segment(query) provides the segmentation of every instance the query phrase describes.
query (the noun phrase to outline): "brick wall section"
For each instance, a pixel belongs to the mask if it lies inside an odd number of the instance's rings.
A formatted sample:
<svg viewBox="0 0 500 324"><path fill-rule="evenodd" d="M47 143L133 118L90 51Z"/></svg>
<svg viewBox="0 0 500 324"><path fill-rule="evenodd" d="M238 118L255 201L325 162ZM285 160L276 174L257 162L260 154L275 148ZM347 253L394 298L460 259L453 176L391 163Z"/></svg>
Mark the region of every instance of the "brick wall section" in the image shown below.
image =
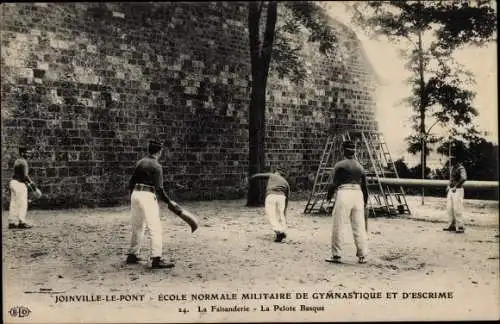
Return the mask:
<svg viewBox="0 0 500 324"><path fill-rule="evenodd" d="M2 197L7 198L6 184L11 176L11 169L17 146L26 142L34 149L30 161L30 173L45 195L34 207L67 207L116 205L127 203L126 185L135 162L145 154L145 146L149 138L154 137L167 141L168 148L162 158L165 172L165 186L170 189L174 182L185 186L185 190L175 189L175 196L181 199L217 199L242 197L245 193L248 164L248 112L250 69L245 3L200 2L196 3L162 3L153 4L111 3L74 3L30 4L12 3L2 5L1 45L2 165ZM268 159L271 166L288 161L293 168L295 178L314 169L323 148L321 140L329 130L334 130L333 113L339 123L348 123L355 119L356 127L372 127L374 120L370 90L362 83L349 85L345 79L337 80L334 71L338 63L322 57L313 46L303 54L311 64L311 74L307 87L294 85L271 74L268 98ZM363 63L351 63L355 75L366 76Z"/></svg>

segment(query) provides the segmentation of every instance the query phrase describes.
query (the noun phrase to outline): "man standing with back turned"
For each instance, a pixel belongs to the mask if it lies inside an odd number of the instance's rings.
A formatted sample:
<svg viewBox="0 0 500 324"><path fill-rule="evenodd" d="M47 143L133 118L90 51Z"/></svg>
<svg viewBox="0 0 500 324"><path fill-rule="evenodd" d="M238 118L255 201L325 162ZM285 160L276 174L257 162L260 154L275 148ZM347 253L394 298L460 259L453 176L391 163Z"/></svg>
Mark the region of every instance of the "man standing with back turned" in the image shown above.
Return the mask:
<svg viewBox="0 0 500 324"><path fill-rule="evenodd" d="M165 263L162 259L162 225L160 219L158 199L162 200L166 203L174 210L179 210L180 208L177 204L168 197L163 188L163 172L162 167L158 161L162 152L162 145L154 141L150 141L148 147L148 155L137 162L133 175L129 182L129 189L131 193L131 212L132 234L131 243L126 263L131 264L137 264L140 260L137 255L141 245L144 233L144 224L148 227L151 237L151 246L152 268L170 268L174 267L174 263Z"/></svg>
<svg viewBox="0 0 500 324"><path fill-rule="evenodd" d="M36 199L41 197L41 191L33 182L29 176L29 171L27 159L28 151L26 147L19 147L19 158L14 161L14 172L11 180L9 181L8 185L10 192L10 199L8 223L8 229L28 229L34 227L26 222L26 214L27 214L29 194L33 195Z"/></svg>
<svg viewBox="0 0 500 324"><path fill-rule="evenodd" d="M336 191L336 197L334 207L332 212L333 218L332 243L331 244L332 254L331 258L326 258L326 262L341 263L341 252L342 238L344 230L343 225L348 221L351 223L354 240L357 251L356 255L359 263L366 263L365 258L367 255L367 237L364 214L366 204L368 199L368 195L365 170L358 161L354 159L355 153L355 144L349 141L343 142L344 159L335 164L333 172L333 181L328 190L327 199L331 199Z"/></svg>
<svg viewBox="0 0 500 324"><path fill-rule="evenodd" d="M464 191L463 187L463 183L467 180L467 176L466 171L464 167L460 162L456 163L456 158L452 158L452 163L456 164L452 169L450 179L450 183L446 190L447 190L447 210L449 221L449 227L442 229L445 231L454 231L457 233L464 233L463 210Z"/></svg>
<svg viewBox="0 0 500 324"><path fill-rule="evenodd" d="M290 194L290 187L287 181L284 177L286 174L284 168L276 168L275 172L271 173L258 173L251 176L251 179L256 178L268 178L266 189L265 212L272 227L272 228L276 235L275 242L282 242L287 237L286 233L287 227L287 217L286 213Z"/></svg>

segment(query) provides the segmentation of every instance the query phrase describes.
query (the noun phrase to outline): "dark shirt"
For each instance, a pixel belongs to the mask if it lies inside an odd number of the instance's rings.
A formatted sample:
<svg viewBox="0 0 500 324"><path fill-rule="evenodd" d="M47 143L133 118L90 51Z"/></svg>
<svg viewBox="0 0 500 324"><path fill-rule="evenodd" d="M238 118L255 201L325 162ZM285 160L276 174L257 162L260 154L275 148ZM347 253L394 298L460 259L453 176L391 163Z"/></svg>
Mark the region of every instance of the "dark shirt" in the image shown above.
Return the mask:
<svg viewBox="0 0 500 324"><path fill-rule="evenodd" d="M129 182L129 190L132 191L134 187L138 183L154 187L156 191L162 190L163 186L163 173L162 168L158 161L154 158L150 156L143 158L136 163L135 169L133 174Z"/></svg>
<svg viewBox="0 0 500 324"><path fill-rule="evenodd" d="M269 175L269 177L266 189L266 195L273 194L283 194L288 198L290 191L289 185L287 181L281 175L275 174L274 173Z"/></svg>
<svg viewBox="0 0 500 324"><path fill-rule="evenodd" d="M361 165L357 160L347 158L340 161L335 164L333 172L333 180L331 184L328 189L327 199L331 199L335 190L342 185L347 184L356 184L360 185L363 192L364 200L366 204L368 197L366 182L366 174L364 169Z"/></svg>
<svg viewBox="0 0 500 324"><path fill-rule="evenodd" d="M29 192L34 192L38 190L39 190L35 184L31 179L28 174L28 163L26 159L22 158L19 158L15 160L13 170L13 174L12 179L21 182L25 183L27 187Z"/></svg>
<svg viewBox="0 0 500 324"><path fill-rule="evenodd" d="M28 164L26 159L23 158L19 158L15 160L13 170L14 171L13 178L15 180L26 183L30 181L28 175Z"/></svg>
<svg viewBox="0 0 500 324"><path fill-rule="evenodd" d="M467 176L466 171L463 165L459 164L457 166L453 168L451 175L450 182L450 187L452 187L461 188L463 183L467 180Z"/></svg>

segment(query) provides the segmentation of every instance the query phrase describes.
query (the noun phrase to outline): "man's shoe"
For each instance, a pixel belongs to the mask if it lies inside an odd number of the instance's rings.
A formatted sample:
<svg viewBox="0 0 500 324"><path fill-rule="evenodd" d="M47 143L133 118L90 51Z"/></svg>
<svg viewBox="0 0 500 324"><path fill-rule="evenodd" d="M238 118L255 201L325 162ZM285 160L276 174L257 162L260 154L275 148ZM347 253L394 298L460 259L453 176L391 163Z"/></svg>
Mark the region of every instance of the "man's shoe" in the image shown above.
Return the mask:
<svg viewBox="0 0 500 324"><path fill-rule="evenodd" d="M366 257L358 257L358 263L361 264L365 264L367 262L365 258Z"/></svg>
<svg viewBox="0 0 500 324"><path fill-rule="evenodd" d="M128 254L126 261L127 264L138 264L140 260L141 261L143 260L139 258L134 254Z"/></svg>
<svg viewBox="0 0 500 324"><path fill-rule="evenodd" d="M443 231L456 231L456 230L455 226L450 226L446 228L443 228Z"/></svg>
<svg viewBox="0 0 500 324"><path fill-rule="evenodd" d="M9 223L8 226L9 229L14 229L18 228L18 225L14 223Z"/></svg>
<svg viewBox="0 0 500 324"><path fill-rule="evenodd" d="M464 233L465 231L464 227L458 227L456 231L456 233Z"/></svg>
<svg viewBox="0 0 500 324"><path fill-rule="evenodd" d="M341 257L339 256L333 256L333 257L325 259L326 262L335 263L340 263L338 264L342 263L341 261Z"/></svg>
<svg viewBox="0 0 500 324"><path fill-rule="evenodd" d="M278 232L277 231L276 236L275 242L282 242L283 239L286 238L286 234L282 232Z"/></svg>
<svg viewBox="0 0 500 324"><path fill-rule="evenodd" d="M155 269L161 269L172 268L175 266L174 264L169 262L169 263L164 262L160 257L154 257L152 263L152 268Z"/></svg>
<svg viewBox="0 0 500 324"><path fill-rule="evenodd" d="M33 227L34 226L26 223L20 222L17 228L22 229L29 229Z"/></svg>

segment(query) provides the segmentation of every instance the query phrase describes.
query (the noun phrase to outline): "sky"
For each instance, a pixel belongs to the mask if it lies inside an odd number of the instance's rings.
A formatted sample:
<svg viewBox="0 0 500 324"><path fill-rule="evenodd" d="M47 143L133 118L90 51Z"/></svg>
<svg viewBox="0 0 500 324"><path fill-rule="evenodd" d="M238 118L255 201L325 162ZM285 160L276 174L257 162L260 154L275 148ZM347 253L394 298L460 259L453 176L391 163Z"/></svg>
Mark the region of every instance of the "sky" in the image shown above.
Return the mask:
<svg viewBox="0 0 500 324"><path fill-rule="evenodd" d="M361 42L370 63L380 79L376 94L377 110L376 114L379 127L388 145L393 160L404 157L407 164L414 165L419 163L419 155L413 155L406 153L404 139L411 130L409 120L411 113L410 107L401 104L401 100L410 95L410 87L404 82L410 73L404 68L404 60L399 56L398 47L382 38L378 40L371 40L366 35L350 22L349 14L345 8L345 4L341 2L328 2L329 7L328 11L330 15L354 30ZM493 142L498 144L498 110L497 87L497 46L495 42L485 47L479 48L469 48L458 51L455 56L458 62L462 64L475 75L476 83L471 90L476 92L474 104L479 113L476 123L481 131L487 132L484 137ZM434 163L436 167L447 158L434 153L429 158L430 168ZM443 134L447 131L436 127L435 131Z"/></svg>

